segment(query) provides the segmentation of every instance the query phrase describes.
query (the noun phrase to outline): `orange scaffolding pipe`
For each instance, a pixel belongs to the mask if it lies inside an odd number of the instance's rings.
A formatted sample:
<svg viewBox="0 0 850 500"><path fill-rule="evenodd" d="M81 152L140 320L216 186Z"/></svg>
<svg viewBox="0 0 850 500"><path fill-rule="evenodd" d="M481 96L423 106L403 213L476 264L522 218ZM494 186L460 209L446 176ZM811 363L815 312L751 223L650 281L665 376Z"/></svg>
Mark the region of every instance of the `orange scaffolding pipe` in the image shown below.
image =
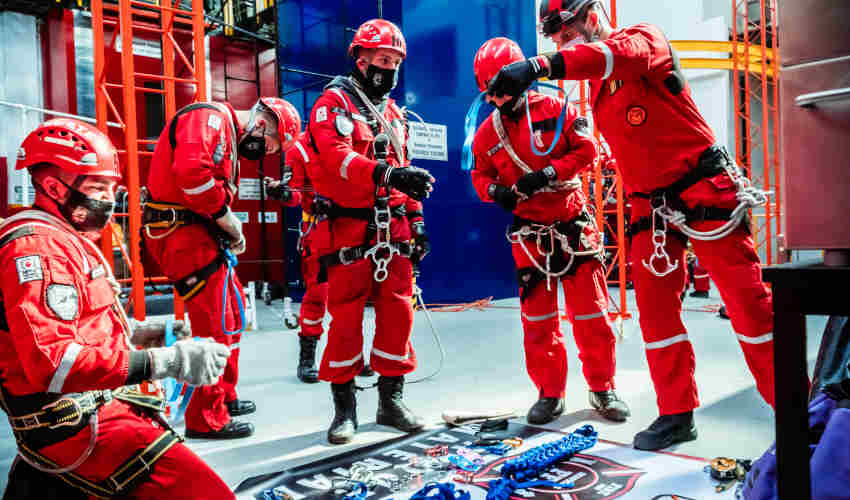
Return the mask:
<svg viewBox="0 0 850 500"><path fill-rule="evenodd" d="M128 210L130 246L128 255L121 248L131 273L130 283L132 287L131 298L136 319L142 320L145 316L144 299L144 282L168 282L165 277L145 277L140 255L141 239L141 214L139 157L153 155L139 147L155 142L139 138L136 93L156 93L164 96L166 121L176 113L176 82L195 85L194 101L205 100L207 87L205 70L203 0L192 0L192 10L188 11L173 7L176 0L161 0L158 5L134 0L119 0L118 5L105 5L102 0L91 0L93 35L96 115L98 127L106 132L106 123L110 112L115 115L124 132L124 147L118 149L124 158L125 180L128 190ZM162 74L141 73L134 70L134 30L158 34L162 45ZM120 36L123 49L120 55L121 83L108 82L106 74L105 39L104 25L114 26L110 47L114 47L116 39ZM192 34L193 64L175 41L174 33ZM122 93L123 113L119 112L108 91L121 87ZM175 51L188 70L190 78L176 77ZM138 80L163 81L163 89L153 89L137 86ZM108 256L112 256L112 230L102 244ZM183 313L183 303L175 299L175 312L180 319ZM104 18L104 9L118 17L109 19Z"/></svg>

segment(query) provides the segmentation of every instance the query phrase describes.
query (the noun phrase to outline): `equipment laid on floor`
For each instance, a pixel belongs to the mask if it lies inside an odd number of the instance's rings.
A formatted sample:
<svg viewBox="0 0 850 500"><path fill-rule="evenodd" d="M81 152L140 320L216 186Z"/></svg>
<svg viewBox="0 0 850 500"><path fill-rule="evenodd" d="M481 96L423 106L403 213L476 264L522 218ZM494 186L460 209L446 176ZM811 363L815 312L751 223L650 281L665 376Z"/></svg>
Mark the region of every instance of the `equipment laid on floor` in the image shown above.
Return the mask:
<svg viewBox="0 0 850 500"><path fill-rule="evenodd" d="M407 500L430 483L454 483L456 491L469 492L469 500L485 500L493 483L502 477L501 470L504 463L518 458L533 448L564 440L565 434L511 422L504 432L514 438L507 445L519 445L504 456L492 453L481 447L471 448L485 460L477 471L471 472L452 468L449 456L458 456L459 449L472 447L481 426L474 424L448 428L442 427L417 434L404 436L346 452L333 457L287 470L244 480L235 490L238 499L282 500L330 500L357 493L353 483L360 482L366 485L369 499ZM708 499L729 500L734 498L734 490L715 493L715 485L704 469L709 460L672 454L640 451L628 446L599 439L593 448L578 452L569 459L560 459L547 466L536 479L560 484L573 483L568 489L540 485L514 491L511 497L532 500L683 500ZM441 444L447 447L448 456L436 454L432 450Z"/></svg>

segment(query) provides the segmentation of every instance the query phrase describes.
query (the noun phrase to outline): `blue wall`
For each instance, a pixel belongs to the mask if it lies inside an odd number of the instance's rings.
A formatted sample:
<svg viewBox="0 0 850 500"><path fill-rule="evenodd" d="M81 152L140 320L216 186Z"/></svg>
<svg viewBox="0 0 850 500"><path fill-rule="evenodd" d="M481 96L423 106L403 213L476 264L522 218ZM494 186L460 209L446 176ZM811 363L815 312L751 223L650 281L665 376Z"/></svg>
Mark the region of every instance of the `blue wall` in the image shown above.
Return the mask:
<svg viewBox="0 0 850 500"><path fill-rule="evenodd" d="M472 61L476 51L485 40L498 36L506 36L516 40L528 56L536 52L534 4L526 0L408 0L398 1L384 0L383 16L399 25L407 39L408 57L404 64L399 86L393 92L392 97L419 114L428 122L448 125L448 162L417 160L413 164L430 170L437 180L434 194L425 203L426 220L432 243L432 252L423 263L420 284L428 302L468 301L492 295L499 298L517 295L513 263L504 233L511 218L498 207L480 202L474 192L468 174L460 169L464 119L469 105L478 93L472 70ZM336 0L289 0L278 5L281 77L282 94L306 116L321 91L323 82L310 89L298 90L321 79L284 70L290 68L329 74L347 72L352 65L345 55L354 30L362 22L377 15L376 2ZM299 216L295 210L289 212L288 225L294 228ZM298 266L290 265L288 276L296 276ZM289 255L294 255L294 236L293 232Z"/></svg>

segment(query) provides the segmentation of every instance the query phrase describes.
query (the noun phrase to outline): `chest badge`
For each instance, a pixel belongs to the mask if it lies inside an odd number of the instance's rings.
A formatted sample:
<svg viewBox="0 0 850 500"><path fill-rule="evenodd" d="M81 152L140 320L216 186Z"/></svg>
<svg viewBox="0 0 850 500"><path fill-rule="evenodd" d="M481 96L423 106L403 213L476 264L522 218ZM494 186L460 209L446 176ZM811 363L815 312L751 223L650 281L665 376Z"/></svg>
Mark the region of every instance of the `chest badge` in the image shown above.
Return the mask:
<svg viewBox="0 0 850 500"><path fill-rule="evenodd" d="M52 284L47 287L46 294L46 301L48 306L55 315L61 319L66 321L70 321L76 318L78 311L78 293L76 287L72 285L56 284Z"/></svg>
<svg viewBox="0 0 850 500"><path fill-rule="evenodd" d="M350 136L354 129L354 124L352 120L346 116L342 114L337 114L334 121L336 129L340 135L345 137Z"/></svg>
<svg viewBox="0 0 850 500"><path fill-rule="evenodd" d="M647 116L646 110L641 106L636 105L629 107L626 113L626 118L629 124L633 126L639 126L644 124L646 120Z"/></svg>
<svg viewBox="0 0 850 500"><path fill-rule="evenodd" d="M609 82L609 91L612 96L623 86L623 80L614 80Z"/></svg>

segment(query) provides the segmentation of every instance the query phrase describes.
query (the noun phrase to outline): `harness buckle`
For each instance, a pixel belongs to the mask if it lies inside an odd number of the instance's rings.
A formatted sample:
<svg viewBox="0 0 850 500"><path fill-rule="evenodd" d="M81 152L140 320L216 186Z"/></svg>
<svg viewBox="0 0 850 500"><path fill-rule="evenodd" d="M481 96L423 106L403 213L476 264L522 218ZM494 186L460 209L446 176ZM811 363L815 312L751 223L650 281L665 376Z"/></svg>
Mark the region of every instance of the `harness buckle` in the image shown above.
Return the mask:
<svg viewBox="0 0 850 500"><path fill-rule="evenodd" d="M73 398L67 397L48 404L42 407L45 412L50 411L61 411L69 406L73 407L73 412L70 417L62 417L54 424L47 426L51 429L55 429L59 427L68 426L72 427L78 425L82 420L84 411L80 402Z"/></svg>
<svg viewBox="0 0 850 500"><path fill-rule="evenodd" d="M354 248L352 247L342 247L338 252L339 259L341 264L346 266L351 264L356 260L356 257L348 258L348 252Z"/></svg>

